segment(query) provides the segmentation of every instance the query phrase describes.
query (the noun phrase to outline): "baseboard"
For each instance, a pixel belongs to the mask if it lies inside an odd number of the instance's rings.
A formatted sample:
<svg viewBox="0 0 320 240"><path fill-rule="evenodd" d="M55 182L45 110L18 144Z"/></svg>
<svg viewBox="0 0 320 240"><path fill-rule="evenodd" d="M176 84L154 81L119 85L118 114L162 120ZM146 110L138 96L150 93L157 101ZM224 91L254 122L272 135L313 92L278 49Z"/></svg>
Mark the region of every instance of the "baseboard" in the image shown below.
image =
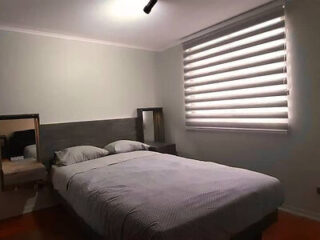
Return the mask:
<svg viewBox="0 0 320 240"><path fill-rule="evenodd" d="M280 207L280 211L281 210L285 212L292 213L290 214L296 215L310 219L315 220L320 222L320 213L317 213L302 209L294 207L287 205L283 205L285 206Z"/></svg>

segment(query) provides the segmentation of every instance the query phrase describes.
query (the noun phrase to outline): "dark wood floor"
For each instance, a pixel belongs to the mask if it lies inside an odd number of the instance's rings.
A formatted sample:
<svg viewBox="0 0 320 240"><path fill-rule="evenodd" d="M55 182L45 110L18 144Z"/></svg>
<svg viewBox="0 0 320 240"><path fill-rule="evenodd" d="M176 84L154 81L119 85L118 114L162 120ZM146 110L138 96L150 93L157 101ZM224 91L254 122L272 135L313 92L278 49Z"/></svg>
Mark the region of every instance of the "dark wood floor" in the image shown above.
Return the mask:
<svg viewBox="0 0 320 240"><path fill-rule="evenodd" d="M25 215L0 222L0 239L3 240L70 240L76 239L77 240L84 240L86 239L81 229L73 220L65 210L61 206L52 208ZM266 231L263 236L263 240L320 240L320 222L315 221L281 212L279 214L279 221Z"/></svg>
<svg viewBox="0 0 320 240"><path fill-rule="evenodd" d="M279 217L278 222L271 227L265 232L263 236L263 240L320 240L320 222L301 217L292 215L288 213L284 212L279 212Z"/></svg>
<svg viewBox="0 0 320 240"><path fill-rule="evenodd" d="M13 218L6 220L0 222L0 240L5 240L67 240L71 239L84 240L86 239L81 229L74 221L74 219L61 207L54 207L18 217Z"/></svg>

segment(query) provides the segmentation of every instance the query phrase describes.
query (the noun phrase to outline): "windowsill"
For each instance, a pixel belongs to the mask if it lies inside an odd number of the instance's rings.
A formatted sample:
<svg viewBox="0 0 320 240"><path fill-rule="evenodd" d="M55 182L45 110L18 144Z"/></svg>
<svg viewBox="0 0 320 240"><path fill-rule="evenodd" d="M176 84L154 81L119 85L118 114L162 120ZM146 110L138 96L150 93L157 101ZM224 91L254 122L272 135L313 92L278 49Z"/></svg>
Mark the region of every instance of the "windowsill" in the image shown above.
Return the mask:
<svg viewBox="0 0 320 240"><path fill-rule="evenodd" d="M242 128L233 128L215 127L190 127L186 126L185 129L188 131L192 131L211 132L226 132L245 133L261 133L266 134L264 133L271 134L276 134L287 135L289 131L290 130L285 130L267 129L260 129Z"/></svg>

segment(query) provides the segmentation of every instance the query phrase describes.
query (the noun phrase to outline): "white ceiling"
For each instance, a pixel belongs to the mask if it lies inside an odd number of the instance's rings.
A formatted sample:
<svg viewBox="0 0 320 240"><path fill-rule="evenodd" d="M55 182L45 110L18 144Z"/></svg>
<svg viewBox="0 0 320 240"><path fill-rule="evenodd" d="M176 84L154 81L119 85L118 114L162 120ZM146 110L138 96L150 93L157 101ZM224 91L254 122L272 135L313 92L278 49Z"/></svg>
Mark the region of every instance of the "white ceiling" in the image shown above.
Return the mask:
<svg viewBox="0 0 320 240"><path fill-rule="evenodd" d="M151 50L162 50L175 44L184 37L193 33L270 1L271 0L159 0L150 15L146 15L142 10L143 6L147 4L148 0L0 0L0 29L9 29L14 30L21 29L25 29L50 33L56 33L65 35L92 39Z"/></svg>

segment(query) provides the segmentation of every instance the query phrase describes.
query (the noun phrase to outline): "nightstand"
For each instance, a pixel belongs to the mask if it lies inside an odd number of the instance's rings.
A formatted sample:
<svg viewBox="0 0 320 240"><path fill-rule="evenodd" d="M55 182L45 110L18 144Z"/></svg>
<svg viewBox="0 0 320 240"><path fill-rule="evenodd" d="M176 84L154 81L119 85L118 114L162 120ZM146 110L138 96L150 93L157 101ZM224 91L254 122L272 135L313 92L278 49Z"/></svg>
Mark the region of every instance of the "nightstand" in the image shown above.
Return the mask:
<svg viewBox="0 0 320 240"><path fill-rule="evenodd" d="M6 191L12 190L18 187L25 187L42 185L46 182L47 176L47 171L44 165L40 162L39 162L34 159L30 158L31 159L27 159L16 161L11 161L7 159L1 159L2 165L2 180L3 184L2 186L2 190Z"/></svg>
<svg viewBox="0 0 320 240"><path fill-rule="evenodd" d="M175 144L159 142L146 142L146 144L150 145L150 146L149 150L152 151L156 152L169 154L176 155L177 155L176 149L176 145Z"/></svg>

